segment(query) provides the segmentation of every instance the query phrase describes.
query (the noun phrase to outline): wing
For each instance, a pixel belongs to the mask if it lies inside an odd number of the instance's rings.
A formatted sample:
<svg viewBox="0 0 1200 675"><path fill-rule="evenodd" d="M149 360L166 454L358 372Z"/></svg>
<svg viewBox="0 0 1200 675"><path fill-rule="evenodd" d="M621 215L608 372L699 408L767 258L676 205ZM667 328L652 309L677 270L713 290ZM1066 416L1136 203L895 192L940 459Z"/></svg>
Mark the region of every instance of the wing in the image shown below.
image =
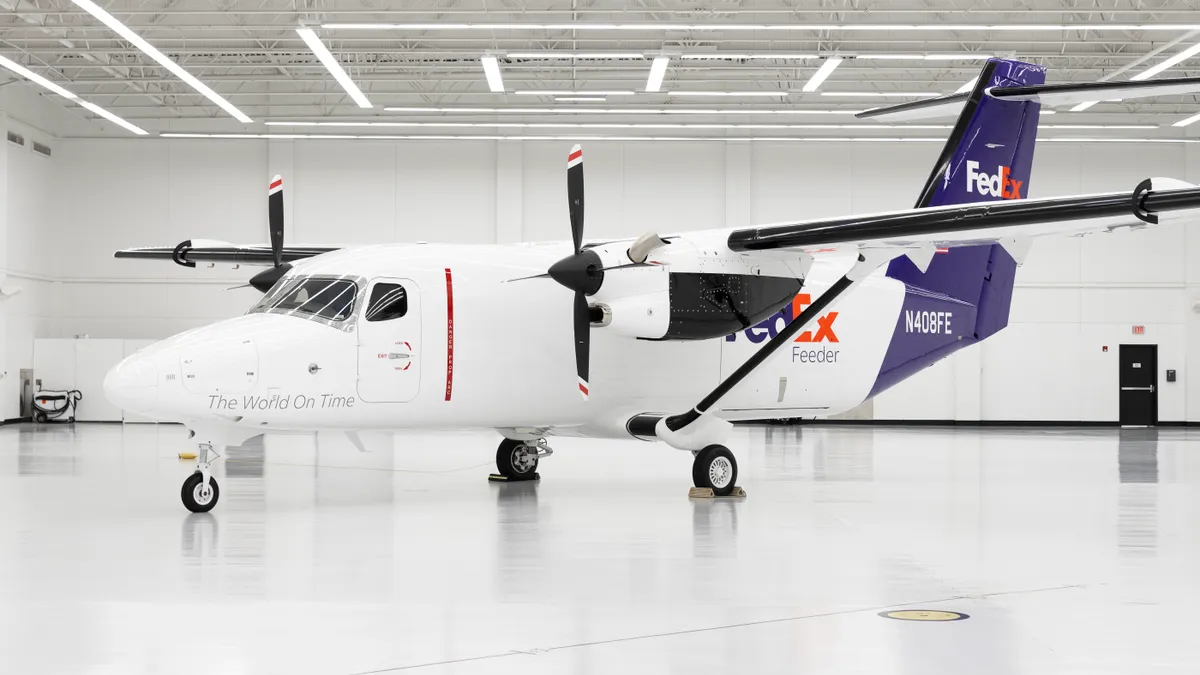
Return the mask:
<svg viewBox="0 0 1200 675"><path fill-rule="evenodd" d="M174 247L150 247L119 250L115 254L115 258L162 260L170 260L184 266L193 267L198 263L238 264L270 266L275 265L272 249L267 245L238 246L216 242L210 245L206 242L187 240ZM289 263L340 249L337 247L291 246L282 248L282 262Z"/></svg>
<svg viewBox="0 0 1200 675"><path fill-rule="evenodd" d="M1008 242L1015 238L1062 234L1082 234L1140 227L1195 216L1186 211L1200 208L1200 188L1177 180L1156 178L1144 181L1131 193L1113 193L1057 198L996 201L943 207L914 209L854 217L771 225L732 231L728 240L730 249L743 252L832 246L840 244L854 244L861 248L889 248L914 249Z"/></svg>

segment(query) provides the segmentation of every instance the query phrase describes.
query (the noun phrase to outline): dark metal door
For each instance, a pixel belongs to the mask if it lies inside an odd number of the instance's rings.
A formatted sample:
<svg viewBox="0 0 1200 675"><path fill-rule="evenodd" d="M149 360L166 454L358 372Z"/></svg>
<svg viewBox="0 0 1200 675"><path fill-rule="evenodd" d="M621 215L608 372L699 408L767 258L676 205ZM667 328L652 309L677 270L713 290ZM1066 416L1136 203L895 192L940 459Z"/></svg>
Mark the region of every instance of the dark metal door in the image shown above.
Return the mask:
<svg viewBox="0 0 1200 675"><path fill-rule="evenodd" d="M1120 366L1119 383L1120 389L1119 418L1121 425L1140 426L1157 425L1157 345L1120 345Z"/></svg>

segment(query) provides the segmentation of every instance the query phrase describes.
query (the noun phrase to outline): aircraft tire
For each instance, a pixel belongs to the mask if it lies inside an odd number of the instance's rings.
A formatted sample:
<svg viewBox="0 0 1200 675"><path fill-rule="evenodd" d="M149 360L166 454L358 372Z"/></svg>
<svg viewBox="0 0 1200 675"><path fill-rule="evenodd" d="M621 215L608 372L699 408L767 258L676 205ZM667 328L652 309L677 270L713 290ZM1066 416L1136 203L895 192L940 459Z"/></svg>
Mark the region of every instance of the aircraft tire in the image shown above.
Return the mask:
<svg viewBox="0 0 1200 675"><path fill-rule="evenodd" d="M209 483L210 493L204 493L201 486L202 482L202 474L198 470L185 480L181 489L181 498L186 509L194 513L204 513L209 511L215 506L219 499L219 487L216 480L210 476Z"/></svg>
<svg viewBox="0 0 1200 675"><path fill-rule="evenodd" d="M737 464L735 458L729 449L721 445L714 444L706 447L696 454L693 465L693 482L695 487L712 489L715 496L728 496L735 490L737 478Z"/></svg>
<svg viewBox="0 0 1200 675"><path fill-rule="evenodd" d="M528 447L523 442L505 438L499 445L496 458L496 467L499 474L511 481L528 480L533 479L537 473L538 459L535 453L530 464L528 454Z"/></svg>

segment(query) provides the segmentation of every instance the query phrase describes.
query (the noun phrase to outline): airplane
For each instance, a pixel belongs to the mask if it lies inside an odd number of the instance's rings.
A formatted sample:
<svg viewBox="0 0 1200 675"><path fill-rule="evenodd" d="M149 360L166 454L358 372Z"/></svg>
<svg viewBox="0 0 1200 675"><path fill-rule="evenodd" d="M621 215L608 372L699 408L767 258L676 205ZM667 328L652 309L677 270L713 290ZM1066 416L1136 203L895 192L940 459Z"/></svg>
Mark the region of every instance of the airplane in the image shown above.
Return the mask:
<svg viewBox="0 0 1200 675"><path fill-rule="evenodd" d="M642 439L692 453L692 484L723 497L737 489L736 457L724 444L734 421L818 417L846 411L958 350L985 340L1007 326L1016 271L1037 236L1101 233L1179 222L1200 206L1200 188L1176 179L1148 178L1130 191L1032 200L1027 198L1040 106L1199 92L1200 78L1046 85L1045 67L993 57L970 92L860 112L862 118L898 120L957 114L957 120L913 208L876 214L587 242L584 236L583 150L573 146L566 161L570 242L501 245L389 244L346 247L284 246L282 179L271 180L268 199L270 246L190 240L173 247L125 249L115 257L173 261L188 268L200 263L266 266L248 282L265 295L245 314L173 336L129 356L109 372L103 386L110 400L123 409L185 424L197 449L197 466L181 487L181 500L190 512L208 512L220 499L212 468L224 449L266 432L345 431L362 451L359 430L493 428L503 437L496 451L497 478L510 481L539 479L539 462L552 453L547 438L564 437Z"/></svg>

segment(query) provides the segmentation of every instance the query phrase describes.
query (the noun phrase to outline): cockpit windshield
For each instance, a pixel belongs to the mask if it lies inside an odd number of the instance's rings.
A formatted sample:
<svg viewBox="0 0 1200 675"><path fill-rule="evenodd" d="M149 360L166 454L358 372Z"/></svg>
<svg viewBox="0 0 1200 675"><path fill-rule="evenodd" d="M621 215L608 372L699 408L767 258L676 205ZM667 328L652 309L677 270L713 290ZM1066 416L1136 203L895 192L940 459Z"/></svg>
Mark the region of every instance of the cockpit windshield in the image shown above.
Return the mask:
<svg viewBox="0 0 1200 675"><path fill-rule="evenodd" d="M341 322L352 316L359 286L355 280L342 277L300 277L288 279L277 284L247 313L279 313L323 320L329 322Z"/></svg>

